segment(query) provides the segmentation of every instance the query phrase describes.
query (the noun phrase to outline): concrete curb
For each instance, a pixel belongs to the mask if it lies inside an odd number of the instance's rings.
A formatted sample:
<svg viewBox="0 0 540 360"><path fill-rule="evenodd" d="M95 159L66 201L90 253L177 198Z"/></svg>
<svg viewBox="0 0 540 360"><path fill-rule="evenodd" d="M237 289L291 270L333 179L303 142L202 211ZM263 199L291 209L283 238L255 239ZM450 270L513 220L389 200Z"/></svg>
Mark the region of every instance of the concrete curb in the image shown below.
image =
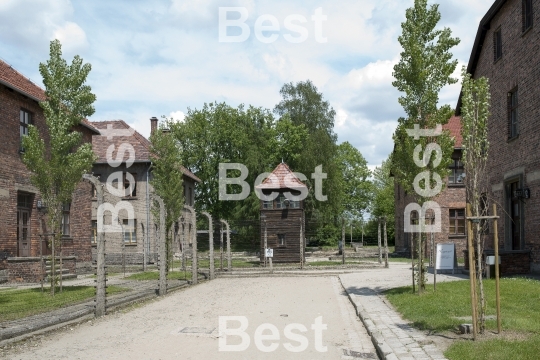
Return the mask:
<svg viewBox="0 0 540 360"><path fill-rule="evenodd" d="M418 331L407 325L414 332L403 336L394 332L393 327L389 325L381 319L380 310L376 310L373 315L373 319L369 312L364 308L362 300L356 300L364 297L348 292L340 277L340 282L355 309L358 316L364 325L379 356L383 360L414 359L445 359L444 355L435 345L429 344L423 344L424 335L415 333ZM370 306L379 302L388 308L385 312L385 317L392 317L392 313L402 319L396 311L376 291L372 290L373 294L368 295L378 298L369 301Z"/></svg>

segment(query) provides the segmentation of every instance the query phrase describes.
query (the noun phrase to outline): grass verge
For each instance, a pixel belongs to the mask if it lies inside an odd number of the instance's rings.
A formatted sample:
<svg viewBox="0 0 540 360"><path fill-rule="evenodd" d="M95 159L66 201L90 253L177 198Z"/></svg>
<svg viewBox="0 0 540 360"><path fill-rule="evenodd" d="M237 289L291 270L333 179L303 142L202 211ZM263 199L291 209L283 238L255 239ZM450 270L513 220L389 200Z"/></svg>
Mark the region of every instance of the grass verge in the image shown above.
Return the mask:
<svg viewBox="0 0 540 360"><path fill-rule="evenodd" d="M76 304L90 299L95 296L95 289L91 286L64 286L61 293L57 292L54 296L50 295L49 289L45 288L43 294L40 288L25 289L21 290L13 289L0 290L0 317L1 321L9 321L49 311ZM107 291L108 295L130 290L125 288L116 286L108 286Z"/></svg>
<svg viewBox="0 0 540 360"><path fill-rule="evenodd" d="M485 337L475 342L467 340L457 341L449 347L445 354L450 359L466 360L471 359L531 359L536 358L540 352L540 281L521 278L506 278L501 280L501 313L503 334L495 338L485 339ZM414 326L421 329L439 332L444 331L454 331L461 323L469 323L471 321L458 318L470 316L470 289L468 281L457 281L438 284L436 293L430 288L421 296L413 294L411 287L404 287L389 290L385 293L388 299L403 316L413 322ZM488 299L487 315L495 315L495 281L491 279L484 281L487 301ZM486 327L488 331L496 330L496 319L486 320Z"/></svg>

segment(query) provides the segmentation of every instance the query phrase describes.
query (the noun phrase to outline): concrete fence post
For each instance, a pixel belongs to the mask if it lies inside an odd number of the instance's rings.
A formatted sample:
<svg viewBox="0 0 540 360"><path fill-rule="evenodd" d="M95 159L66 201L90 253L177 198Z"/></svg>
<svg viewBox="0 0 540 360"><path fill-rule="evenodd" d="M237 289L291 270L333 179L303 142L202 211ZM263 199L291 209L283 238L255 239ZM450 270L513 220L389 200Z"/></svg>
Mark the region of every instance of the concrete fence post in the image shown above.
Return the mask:
<svg viewBox="0 0 540 360"><path fill-rule="evenodd" d="M184 208L190 211L191 216L192 232L192 284L194 285L198 283L198 279L197 258L197 242L196 219L196 214L194 208L188 205L184 205Z"/></svg>
<svg viewBox="0 0 540 360"><path fill-rule="evenodd" d="M214 253L213 232L213 226L212 217L209 213L205 212L202 212L203 215L207 216L209 223L209 263L210 261L209 268L210 273L209 277L211 281L215 278Z"/></svg>
<svg viewBox="0 0 540 360"><path fill-rule="evenodd" d="M222 223L225 224L226 228L226 232L227 250L227 266L228 272L231 272L232 270L232 266L230 237L229 223L225 220L221 220Z"/></svg>
<svg viewBox="0 0 540 360"><path fill-rule="evenodd" d="M100 317L106 314L106 284L105 261L105 241L103 225L103 219L97 219L97 235L96 282L95 317ZM97 177L90 174L84 174L83 179L93 184L96 190L98 208L103 205L104 197L104 193L103 186Z"/></svg>
<svg viewBox="0 0 540 360"><path fill-rule="evenodd" d="M159 296L166 295L167 291L167 261L166 240L165 217L165 206L163 200L159 196L155 195L153 197L158 203L160 207L160 211L159 238L159 253L158 257L159 271Z"/></svg>

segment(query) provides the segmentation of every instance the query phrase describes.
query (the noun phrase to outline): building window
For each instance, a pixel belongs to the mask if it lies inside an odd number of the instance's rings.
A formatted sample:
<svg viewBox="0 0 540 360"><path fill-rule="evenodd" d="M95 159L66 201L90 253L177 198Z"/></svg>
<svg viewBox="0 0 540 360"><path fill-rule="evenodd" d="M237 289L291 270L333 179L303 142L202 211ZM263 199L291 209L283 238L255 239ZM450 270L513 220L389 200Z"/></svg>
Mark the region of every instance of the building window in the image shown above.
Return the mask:
<svg viewBox="0 0 540 360"><path fill-rule="evenodd" d="M300 206L300 202L298 201L293 201L288 199L283 195L285 194L280 194L278 198L276 200L276 207L277 209L294 208L299 208Z"/></svg>
<svg viewBox="0 0 540 360"><path fill-rule="evenodd" d="M92 220L91 222L92 226L91 243L93 245L97 245L97 220Z"/></svg>
<svg viewBox="0 0 540 360"><path fill-rule="evenodd" d="M516 181L508 184L508 201L510 221L509 232L510 237L511 241L511 250L521 250L521 210L522 210L520 201L519 190L520 190L519 181Z"/></svg>
<svg viewBox="0 0 540 360"><path fill-rule="evenodd" d="M452 235L464 235L465 233L465 210L463 209L450 209L450 214L449 218L450 222L449 227L449 234Z"/></svg>
<svg viewBox="0 0 540 360"><path fill-rule="evenodd" d="M62 221L61 225L62 229L62 236L67 237L71 235L70 230L70 211L71 203L67 203L63 205L62 214Z"/></svg>
<svg viewBox="0 0 540 360"><path fill-rule="evenodd" d="M263 201L263 209L273 209L273 202L272 200L270 201Z"/></svg>
<svg viewBox="0 0 540 360"><path fill-rule="evenodd" d="M508 138L510 139L516 137L518 134L518 95L517 88L512 91L508 93Z"/></svg>
<svg viewBox="0 0 540 360"><path fill-rule="evenodd" d="M23 147L22 146L22 140L23 136L27 136L29 133L29 125L32 124L32 114L26 110L22 109L20 111L20 151L24 151Z"/></svg>
<svg viewBox="0 0 540 360"><path fill-rule="evenodd" d="M494 32L493 37L493 42L494 60L495 62L501 58L502 56L502 43L501 28L499 28Z"/></svg>
<svg viewBox="0 0 540 360"><path fill-rule="evenodd" d="M278 245L281 246L285 246L285 234L277 234L278 238Z"/></svg>
<svg viewBox="0 0 540 360"><path fill-rule="evenodd" d="M134 219L125 219L124 218L123 223L124 243L127 245L136 244L137 240L136 235L136 220Z"/></svg>
<svg viewBox="0 0 540 360"><path fill-rule="evenodd" d="M410 217L410 225L418 225L419 223L419 215L417 211L415 210L411 212Z"/></svg>
<svg viewBox="0 0 540 360"><path fill-rule="evenodd" d="M452 159L452 162L450 166L449 184L463 184L464 172L464 168L463 164L460 159Z"/></svg>
<svg viewBox="0 0 540 360"><path fill-rule="evenodd" d="M193 204L192 200L193 198L192 192L192 188L190 187L188 187L188 205L192 206Z"/></svg>
<svg viewBox="0 0 540 360"><path fill-rule="evenodd" d="M136 179L136 174L134 173L130 173L126 172L125 174L124 172L124 180L125 196L128 197L134 197L137 195L136 190L136 184L137 186Z"/></svg>
<svg viewBox="0 0 540 360"><path fill-rule="evenodd" d="M94 184L92 182L92 191L91 193L93 198L96 198L97 196L97 190ZM100 178L100 174L94 174L95 177L99 179Z"/></svg>
<svg viewBox="0 0 540 360"><path fill-rule="evenodd" d="M522 31L524 32L530 28L532 27L533 21L533 15L532 0L522 0Z"/></svg>

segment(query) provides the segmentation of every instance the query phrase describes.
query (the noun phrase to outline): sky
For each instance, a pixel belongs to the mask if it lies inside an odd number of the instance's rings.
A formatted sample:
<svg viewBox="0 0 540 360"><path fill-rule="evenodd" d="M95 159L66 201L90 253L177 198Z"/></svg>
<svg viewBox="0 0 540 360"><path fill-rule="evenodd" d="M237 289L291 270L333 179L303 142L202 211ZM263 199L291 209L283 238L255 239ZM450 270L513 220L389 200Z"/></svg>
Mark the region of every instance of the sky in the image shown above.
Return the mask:
<svg viewBox="0 0 540 360"><path fill-rule="evenodd" d="M386 159L393 147L392 134L403 111L397 100L400 95L392 86L392 69L399 59L401 48L398 40L406 8L413 6L414 0L301 0L297 1L273 0L92 0L0 0L0 58L42 87L38 66L49 58L49 41L58 38L62 43L64 56L68 62L77 54L93 66L87 82L97 96L96 111L90 121L122 119L146 137L150 132L150 117L171 117L181 122L190 109L201 109L205 102L225 102L233 107L243 104L272 109L281 99L279 91L285 83L311 80L336 112L335 127L339 143L348 141L361 152L372 169ZM441 27L449 27L462 42L451 51L459 62L455 77L468 62L479 22L494 0L440 0ZM459 83L443 88L440 94L440 104L456 105L460 89Z"/></svg>

